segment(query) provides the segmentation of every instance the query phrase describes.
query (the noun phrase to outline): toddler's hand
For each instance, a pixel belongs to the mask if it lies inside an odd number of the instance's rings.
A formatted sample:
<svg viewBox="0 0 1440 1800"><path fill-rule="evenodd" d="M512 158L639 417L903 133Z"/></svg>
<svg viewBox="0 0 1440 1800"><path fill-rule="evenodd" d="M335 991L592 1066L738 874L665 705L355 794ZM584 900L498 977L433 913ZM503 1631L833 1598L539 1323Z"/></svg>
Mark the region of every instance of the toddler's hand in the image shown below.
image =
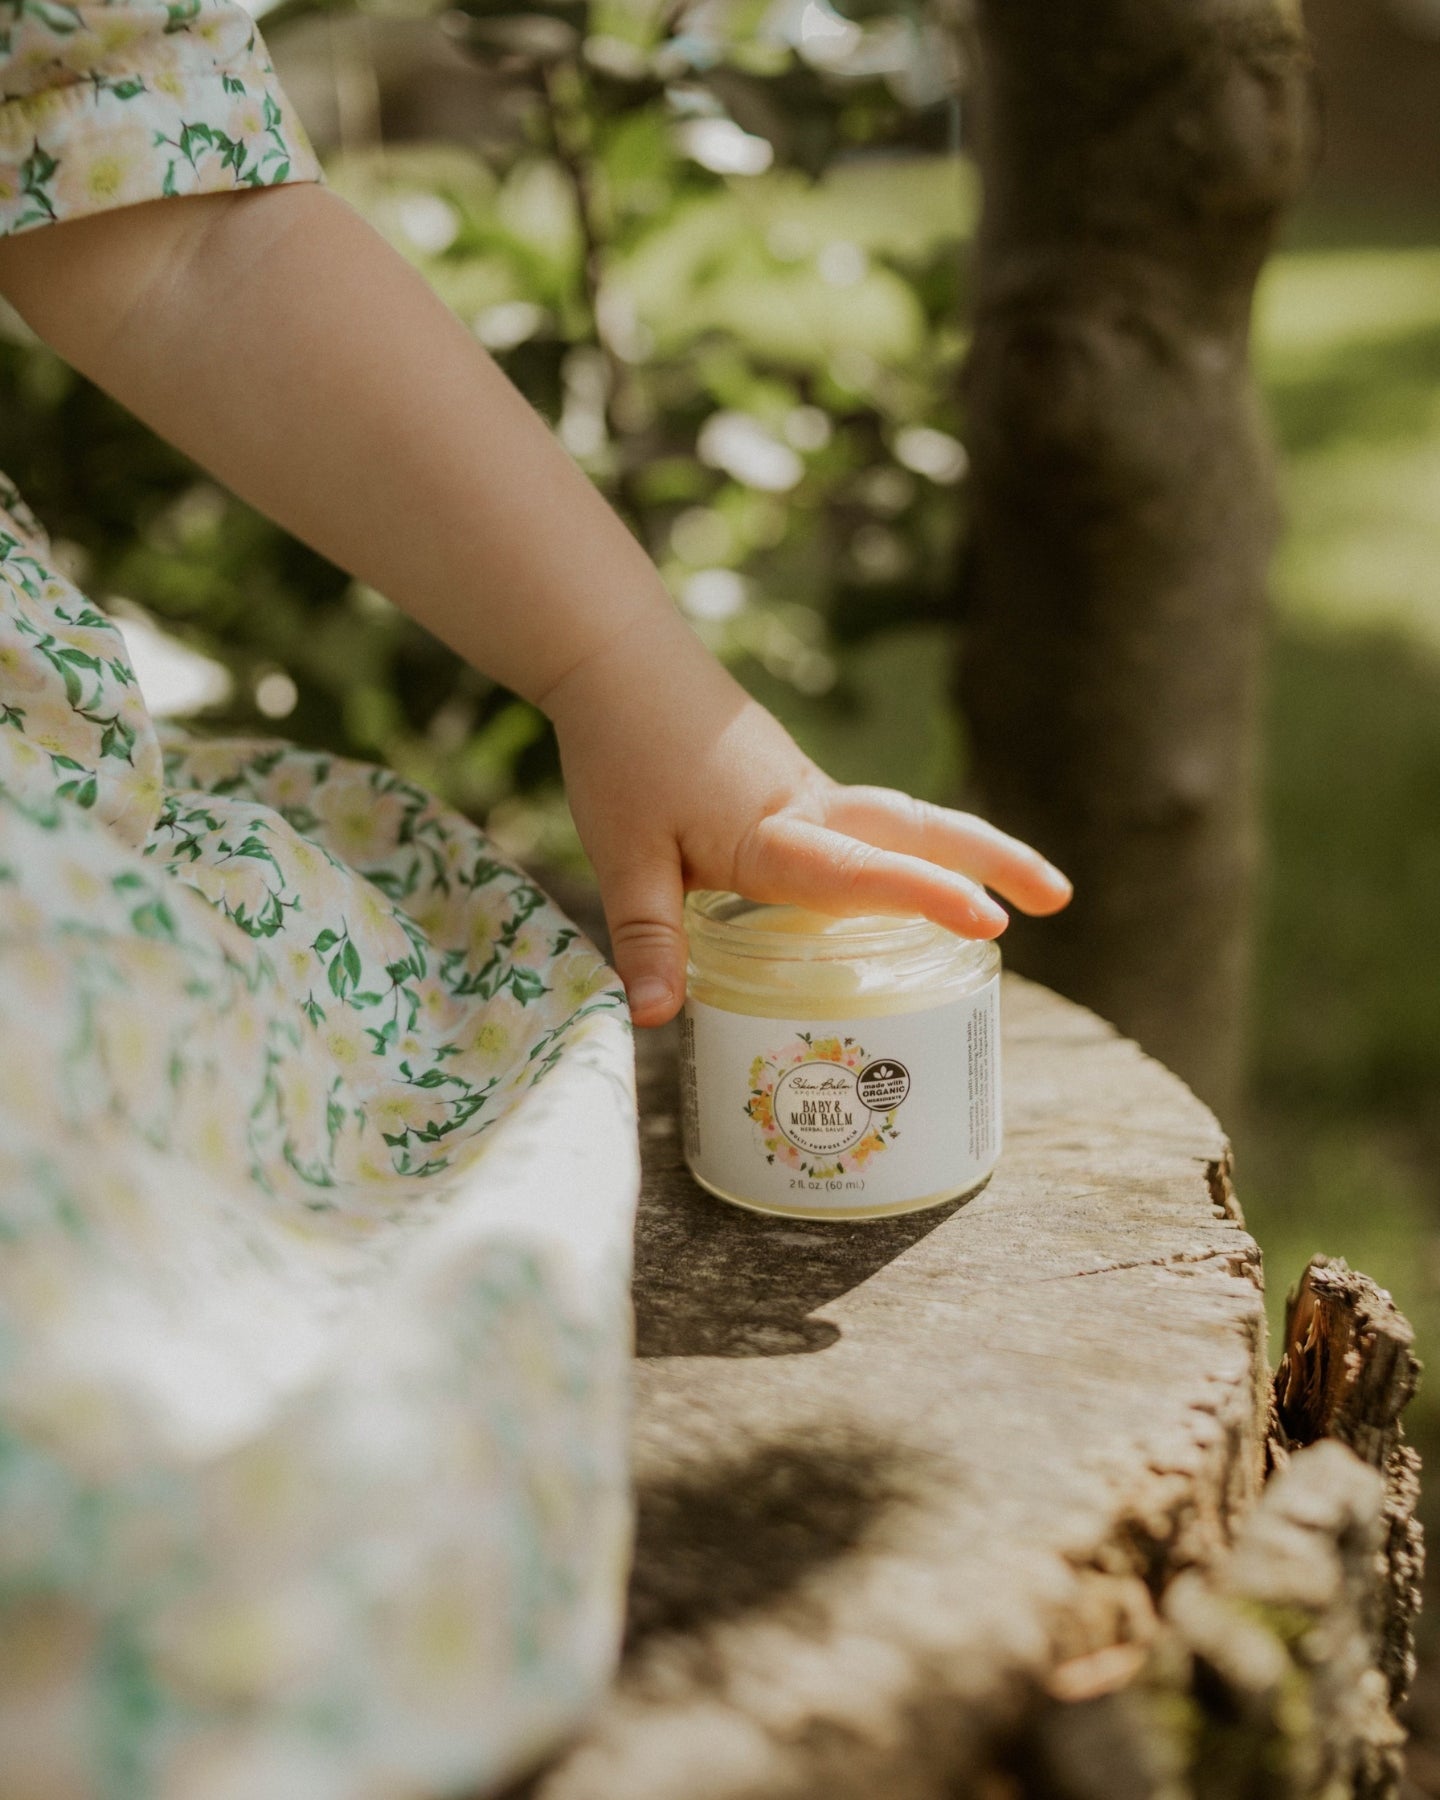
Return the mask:
<svg viewBox="0 0 1440 1800"><path fill-rule="evenodd" d="M638 1025L661 1025L678 1011L685 989L684 891L701 888L733 890L756 900L798 903L830 914L919 913L964 936L989 939L1004 930L1008 915L983 890L988 884L1029 914L1057 912L1070 899L1070 882L1035 851L980 820L882 788L840 786L817 768L769 713L748 697L677 618L657 631L652 618L572 670L543 700L558 731L569 799L579 834L597 872L617 966Z"/></svg>

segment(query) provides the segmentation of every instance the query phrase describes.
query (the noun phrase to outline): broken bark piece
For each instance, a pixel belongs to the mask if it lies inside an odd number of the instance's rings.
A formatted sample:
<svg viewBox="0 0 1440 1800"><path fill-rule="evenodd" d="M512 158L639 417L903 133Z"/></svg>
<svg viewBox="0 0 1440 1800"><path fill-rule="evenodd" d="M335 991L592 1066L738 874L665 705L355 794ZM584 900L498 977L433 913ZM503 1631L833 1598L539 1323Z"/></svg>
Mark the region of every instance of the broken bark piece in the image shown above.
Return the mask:
<svg viewBox="0 0 1440 1800"><path fill-rule="evenodd" d="M1421 1368L1414 1354L1414 1332L1385 1289L1341 1260L1316 1255L1287 1299L1284 1348L1275 1379L1278 1420L1287 1444L1308 1444L1322 1437L1338 1437L1372 1466L1382 1470L1393 1446L1404 1438L1399 1416L1417 1388Z"/></svg>
<svg viewBox="0 0 1440 1800"><path fill-rule="evenodd" d="M1315 1256L1287 1300L1284 1349L1275 1378L1275 1413L1282 1449L1335 1437L1383 1475L1385 1490L1385 1595L1382 1666L1394 1705L1404 1698L1414 1674L1413 1626L1419 1608L1424 1562L1423 1537L1415 1514L1419 1496L1419 1456L1405 1441L1400 1415L1417 1388L1421 1367L1414 1353L1414 1332L1386 1290L1339 1259Z"/></svg>
<svg viewBox="0 0 1440 1800"><path fill-rule="evenodd" d="M1120 1691L1075 1705L1039 1707L1024 1724L1006 1758L1016 1795L1054 1800L1348 1800L1388 1800L1398 1791L1404 1734L1390 1709L1388 1686L1381 1669L1376 1564L1386 1534L1384 1479L1346 1447L1330 1439L1300 1450L1277 1472L1239 1529L1234 1549L1211 1567L1179 1573L1163 1593L1160 1627L1143 1671Z"/></svg>

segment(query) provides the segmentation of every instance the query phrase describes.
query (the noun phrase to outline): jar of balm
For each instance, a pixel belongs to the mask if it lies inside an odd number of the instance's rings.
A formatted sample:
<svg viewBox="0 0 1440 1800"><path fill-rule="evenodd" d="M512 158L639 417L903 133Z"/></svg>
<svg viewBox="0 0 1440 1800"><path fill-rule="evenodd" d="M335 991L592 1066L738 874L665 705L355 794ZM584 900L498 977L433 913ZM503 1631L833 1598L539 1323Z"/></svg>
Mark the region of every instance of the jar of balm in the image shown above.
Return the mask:
<svg viewBox="0 0 1440 1800"><path fill-rule="evenodd" d="M914 1211L975 1193L992 1174L1001 1148L998 1022L1000 955L994 942L965 940L921 918L831 917L793 906L760 904L729 893L691 894L685 907L690 959L682 1041L681 1088L685 1158L694 1178L714 1195L747 1208L798 1217L857 1219Z"/></svg>

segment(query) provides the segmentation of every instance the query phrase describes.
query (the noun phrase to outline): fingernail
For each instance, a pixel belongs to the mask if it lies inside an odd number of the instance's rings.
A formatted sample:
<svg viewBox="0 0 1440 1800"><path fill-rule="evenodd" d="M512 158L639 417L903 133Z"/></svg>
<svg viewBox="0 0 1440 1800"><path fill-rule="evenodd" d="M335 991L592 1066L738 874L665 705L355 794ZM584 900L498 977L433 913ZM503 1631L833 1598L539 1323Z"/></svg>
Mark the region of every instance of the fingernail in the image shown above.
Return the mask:
<svg viewBox="0 0 1440 1800"><path fill-rule="evenodd" d="M642 1014L668 1007L673 999L670 985L660 977L646 976L637 979L627 990L628 1001L632 1014Z"/></svg>
<svg viewBox="0 0 1440 1800"><path fill-rule="evenodd" d="M1002 931L1009 922L1009 915L1002 907L987 898L974 904L974 914L978 925Z"/></svg>
<svg viewBox="0 0 1440 1800"><path fill-rule="evenodd" d="M1055 886L1068 894L1073 893L1073 884L1063 871L1047 861L1043 862L1043 870L1047 879Z"/></svg>

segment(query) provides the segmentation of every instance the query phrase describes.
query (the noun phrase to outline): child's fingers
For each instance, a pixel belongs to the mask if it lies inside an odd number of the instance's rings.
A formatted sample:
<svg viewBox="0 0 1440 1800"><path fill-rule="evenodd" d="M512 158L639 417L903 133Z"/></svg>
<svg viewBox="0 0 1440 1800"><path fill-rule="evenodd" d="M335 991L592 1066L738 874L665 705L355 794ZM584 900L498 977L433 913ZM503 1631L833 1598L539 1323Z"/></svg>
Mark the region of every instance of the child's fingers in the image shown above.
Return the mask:
<svg viewBox="0 0 1440 1800"><path fill-rule="evenodd" d="M1007 914L977 883L916 856L895 853L809 821L773 814L754 828L736 861L737 890L759 901L792 903L839 915L873 912L893 914L919 913L963 936L991 939L1005 929Z"/></svg>
<svg viewBox="0 0 1440 1800"><path fill-rule="evenodd" d="M678 861L656 860L632 865L601 877L601 889L615 966L624 984L633 1021L639 1026L658 1026L673 1018L684 999L686 977L686 941L683 928L683 889Z"/></svg>
<svg viewBox="0 0 1440 1800"><path fill-rule="evenodd" d="M878 786L837 789L826 808L827 824L887 850L904 853L971 876L993 888L1029 914L1048 914L1059 910L1071 899L1070 881L1034 849L979 818L916 799L908 794Z"/></svg>

